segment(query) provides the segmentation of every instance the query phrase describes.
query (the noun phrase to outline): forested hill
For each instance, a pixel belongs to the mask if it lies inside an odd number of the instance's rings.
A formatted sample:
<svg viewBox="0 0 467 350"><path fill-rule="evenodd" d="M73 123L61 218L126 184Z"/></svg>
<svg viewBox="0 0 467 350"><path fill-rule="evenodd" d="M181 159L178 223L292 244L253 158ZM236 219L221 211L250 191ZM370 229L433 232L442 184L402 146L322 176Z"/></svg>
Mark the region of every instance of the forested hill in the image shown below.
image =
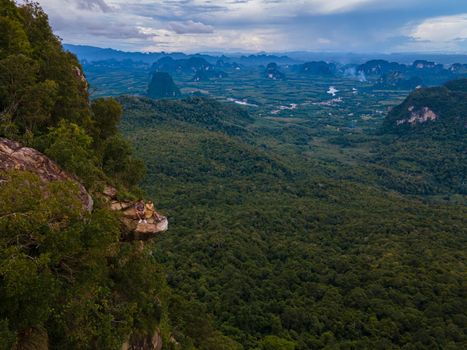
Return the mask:
<svg viewBox="0 0 467 350"><path fill-rule="evenodd" d="M190 125L202 127L211 130L223 132L230 135L241 135L246 133L246 127L255 120L242 108L218 102L212 99L199 97L194 97L181 100L155 100L142 97L122 96L117 100L123 105L126 110L131 111L131 119L123 120L129 128L133 125L137 127L145 125L150 126L155 126L160 124L169 125L175 125L179 122L184 122Z"/></svg>
<svg viewBox="0 0 467 350"><path fill-rule="evenodd" d="M461 205L441 205L398 193L380 184L380 178L388 178L372 167L319 161L306 153L299 153L293 144L280 143L277 137L261 126L263 122L252 118L232 105L201 99L157 101L134 97L119 98L125 109L121 128L148 165L148 176L142 185L167 212L171 219L171 235L160 236L153 255L166 267L169 285L177 296L191 303L171 309L170 317L179 330L187 334L198 348L204 348L212 328L219 330L226 336L222 349L300 350L317 349L392 349L461 348L466 339L463 327L465 301L463 297L464 263L467 232L465 224L466 208ZM386 136L378 134L376 143Z"/></svg>
<svg viewBox="0 0 467 350"><path fill-rule="evenodd" d="M113 99L89 100L88 85L75 56L63 50L60 41L51 31L47 16L37 4L29 2L19 5L10 0L0 0L0 349L121 349L124 342L132 349L149 349L150 344L164 342L168 347L171 330L166 312L170 297L161 268L149 254L151 243L123 243L120 217L110 209L103 192L108 184L117 188L119 200L133 200L143 195L138 185L145 171L142 162L134 157L130 146L116 128L123 108Z"/></svg>
<svg viewBox="0 0 467 350"><path fill-rule="evenodd" d="M440 87L418 89L413 92L399 105L392 109L384 121L381 130L384 136L383 142L378 145L374 160L386 168L382 183L403 193L422 194L452 193L467 194L467 184L466 180L467 164L467 79L453 80Z"/></svg>
<svg viewBox="0 0 467 350"><path fill-rule="evenodd" d="M330 113L310 115L320 122L293 124L293 118L253 116L240 107L203 98L160 100L131 96L89 100L89 85L75 56L64 51L37 3L0 0L0 223L0 349L257 350L360 349L464 349L467 342L465 289L467 249L467 206L451 200L450 195L463 197L464 137L457 137L460 113L456 108L465 108L464 82L454 82L436 90L418 90L390 114L379 135L362 129L332 127L333 133L359 142L358 149L347 153L326 138ZM147 242L123 240L122 216L108 208L142 198L151 198L171 220L170 232ZM253 62L272 62L269 55L246 57ZM114 203L104 196L110 187ZM431 200L431 196L445 196L450 200ZM287 81L264 79L269 85ZM358 90L347 90L356 99Z"/></svg>
<svg viewBox="0 0 467 350"><path fill-rule="evenodd" d="M467 118L467 79L460 79L451 81L440 87L426 88L421 88L414 91L406 98L404 102L392 109L384 121L383 128L384 132L390 132L398 134L423 134L435 137L463 138L466 134Z"/></svg>

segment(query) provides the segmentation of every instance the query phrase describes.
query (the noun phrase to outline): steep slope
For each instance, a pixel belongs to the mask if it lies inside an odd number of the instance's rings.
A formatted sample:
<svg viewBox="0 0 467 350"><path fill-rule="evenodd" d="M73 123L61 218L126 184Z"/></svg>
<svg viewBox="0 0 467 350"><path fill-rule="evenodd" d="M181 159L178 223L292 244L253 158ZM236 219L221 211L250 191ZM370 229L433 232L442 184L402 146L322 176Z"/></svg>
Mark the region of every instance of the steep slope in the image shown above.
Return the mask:
<svg viewBox="0 0 467 350"><path fill-rule="evenodd" d="M395 62L390 62L383 60L371 60L359 66L357 70L370 77L373 76L379 76L396 71L402 72L406 71L406 66L402 64Z"/></svg>
<svg viewBox="0 0 467 350"><path fill-rule="evenodd" d="M441 87L422 89L415 90L399 105L390 112L383 122L382 130L384 137L376 152L375 162L386 167L385 174L383 180L388 186L407 193L432 194L454 193L467 194L466 180L467 168L467 95L467 79L452 81Z"/></svg>
<svg viewBox="0 0 467 350"><path fill-rule="evenodd" d="M20 6L9 0L0 0L0 164L0 349L120 349L124 343L132 350L147 337L168 343L171 335L166 312L169 296L162 270L148 254L149 244L122 243L121 217L113 211L102 192L109 183L119 189L118 199L131 201L142 192L137 186L144 172L143 163L133 157L131 147L116 129L123 109L114 99L88 100L88 85L75 56L63 51L59 40L53 33L48 23L47 16L36 3L26 2Z"/></svg>
<svg viewBox="0 0 467 350"><path fill-rule="evenodd" d="M420 135L443 136L447 136L458 139L465 136L465 127L467 120L467 79L462 79L449 82L441 87L418 89L412 93L399 105L392 110L385 119L383 125L383 130L401 135L411 135L415 137Z"/></svg>
<svg viewBox="0 0 467 350"><path fill-rule="evenodd" d="M152 76L151 80L148 87L147 95L153 99L166 98L173 98L180 97L181 95L180 91L169 74L165 72L155 72Z"/></svg>
<svg viewBox="0 0 467 350"><path fill-rule="evenodd" d="M412 90L418 87L421 87L423 83L422 79L418 77L413 77L407 78L403 73L396 71L388 73L381 76L381 78L377 80L377 87L382 88L398 89L407 90Z"/></svg>

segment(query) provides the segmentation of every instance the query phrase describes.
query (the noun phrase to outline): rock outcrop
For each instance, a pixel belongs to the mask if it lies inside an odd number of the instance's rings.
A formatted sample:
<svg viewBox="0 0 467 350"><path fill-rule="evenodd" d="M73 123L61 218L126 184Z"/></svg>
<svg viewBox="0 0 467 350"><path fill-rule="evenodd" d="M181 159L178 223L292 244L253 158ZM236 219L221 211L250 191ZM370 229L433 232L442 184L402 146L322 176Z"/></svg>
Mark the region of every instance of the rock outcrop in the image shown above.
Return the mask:
<svg viewBox="0 0 467 350"><path fill-rule="evenodd" d="M80 68L76 66L74 66L73 69L73 71L77 79L78 78L84 85L85 89L89 88L88 87L88 83L85 76Z"/></svg>
<svg viewBox="0 0 467 350"><path fill-rule="evenodd" d="M134 336L136 335L131 336L129 340L124 343L121 350L161 350L163 343L160 331L156 330L153 335L141 336Z"/></svg>
<svg viewBox="0 0 467 350"><path fill-rule="evenodd" d="M397 120L397 125L400 125L406 123L413 125L417 124L418 123L424 123L428 121L434 121L438 119L440 117L435 113L428 107L423 107L419 109L415 110L414 106L411 106L407 109L410 113L410 118L406 119Z"/></svg>
<svg viewBox="0 0 467 350"><path fill-rule="evenodd" d="M1 179L1 172L6 172L14 170L28 171L36 175L45 183L53 181L71 181L78 186L80 200L87 211L92 211L94 202L91 196L82 184L74 177L61 169L56 163L40 152L32 148L24 147L18 142L3 138L0 138L0 181ZM154 211L154 215L146 218L146 222L139 223L139 219L136 213L135 206L135 202L129 201L121 201L117 200L117 190L110 186L106 186L103 191L102 196L108 202L111 209L121 213L122 226L125 240L147 240L168 229L168 222L167 218Z"/></svg>
<svg viewBox="0 0 467 350"><path fill-rule="evenodd" d="M18 170L27 171L36 174L39 178L45 182L56 181L71 181L77 184L79 189L79 198L86 210L92 211L93 206L93 202L92 198L83 185L78 182L76 178L62 170L56 163L40 152L32 148L24 147L18 142L3 138L0 138L0 172L5 171Z"/></svg>
<svg viewBox="0 0 467 350"><path fill-rule="evenodd" d="M120 201L116 198L117 194L117 190L112 187L108 186L104 189L103 193L112 210L117 211L121 213L121 220L123 225L124 237L125 240L146 240L152 238L159 233L166 231L168 228L168 222L167 218L156 211L150 217L146 217L146 222L140 222L135 208L135 201Z"/></svg>

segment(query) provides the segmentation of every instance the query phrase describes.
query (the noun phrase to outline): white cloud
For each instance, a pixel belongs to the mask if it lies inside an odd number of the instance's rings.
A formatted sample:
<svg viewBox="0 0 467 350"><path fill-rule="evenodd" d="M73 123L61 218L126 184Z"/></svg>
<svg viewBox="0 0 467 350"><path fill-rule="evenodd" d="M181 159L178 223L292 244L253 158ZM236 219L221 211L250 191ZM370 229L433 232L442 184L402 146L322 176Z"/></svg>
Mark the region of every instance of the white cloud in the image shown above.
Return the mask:
<svg viewBox="0 0 467 350"><path fill-rule="evenodd" d="M424 41L444 43L459 40L463 40L467 39L467 13L451 16L437 17L426 19L415 27L410 35L417 41Z"/></svg>
<svg viewBox="0 0 467 350"><path fill-rule="evenodd" d="M106 2L105 0L65 0L68 2L75 3L79 8L91 10L99 10L105 12L110 12L112 9Z"/></svg>
<svg viewBox="0 0 467 350"><path fill-rule="evenodd" d="M143 51L158 51L162 50L169 51L207 51L220 48L227 52L232 50L255 51L267 50L272 51L277 49L277 43L285 41L283 35L273 30L251 30L247 32L241 32L237 30L230 30L226 29L207 34L201 40L198 34L175 35L172 31L164 30L157 30L144 28L142 32L151 33L157 35L148 45L143 47Z"/></svg>
<svg viewBox="0 0 467 350"><path fill-rule="evenodd" d="M426 43L444 50L458 50L467 43L456 40L466 38L466 15L433 18L420 22L421 18L440 13L438 0L319 0L81 0L38 0L48 14L53 28L65 42L137 50L195 51L204 50L270 50L274 51L297 50L350 50L354 51L369 50L391 50L400 45L423 47ZM442 6L449 13L467 13L467 2L454 9L453 2ZM424 7L423 15L418 12L421 3ZM390 15L385 14L387 10L392 11ZM409 20L412 25L408 27Z"/></svg>
<svg viewBox="0 0 467 350"><path fill-rule="evenodd" d="M318 45L319 44L327 45L332 43L332 41L326 38L318 38L317 41Z"/></svg>
<svg viewBox="0 0 467 350"><path fill-rule="evenodd" d="M214 31L212 26L204 24L204 23L192 21L193 20L187 20L189 21L181 22L170 22L169 24L169 28L173 31L178 34L200 34L211 33Z"/></svg>
<svg viewBox="0 0 467 350"><path fill-rule="evenodd" d="M232 0L217 0L213 2L210 0L182 0L178 2L188 2L199 9L208 8L208 11L202 11L197 15L202 19L215 21L216 23L225 22L235 22L239 21L255 23L260 23L275 20L290 18L306 14L310 15L334 14L348 12L362 7L366 5L379 3L384 4L385 0L283 0L242 0L238 1ZM211 7L214 2L216 7Z"/></svg>
<svg viewBox="0 0 467 350"><path fill-rule="evenodd" d="M418 23L411 23L402 28L401 34L406 36L406 41L394 47L394 51L441 52L454 52L461 53L467 51L467 13L460 13L460 14L449 16L441 16L428 18Z"/></svg>
<svg viewBox="0 0 467 350"><path fill-rule="evenodd" d="M311 12L330 14L328 13L337 13L341 12L350 11L357 8L370 3L378 2L380 0L312 0L308 1L304 1L311 6Z"/></svg>

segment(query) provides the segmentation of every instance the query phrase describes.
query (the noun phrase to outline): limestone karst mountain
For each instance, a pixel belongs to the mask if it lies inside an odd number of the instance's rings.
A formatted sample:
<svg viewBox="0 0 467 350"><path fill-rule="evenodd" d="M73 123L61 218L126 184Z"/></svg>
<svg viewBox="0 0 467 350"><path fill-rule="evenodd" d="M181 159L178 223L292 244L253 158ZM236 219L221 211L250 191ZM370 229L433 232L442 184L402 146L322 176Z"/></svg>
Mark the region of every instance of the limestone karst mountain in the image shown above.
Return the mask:
<svg viewBox="0 0 467 350"><path fill-rule="evenodd" d="M426 88L418 89L414 91L399 105L392 109L384 121L383 125L383 129L390 132L403 133L426 132L432 136L439 134L448 134L452 137L458 138L465 134L467 105L467 79L460 79L451 81L440 87Z"/></svg>
<svg viewBox="0 0 467 350"><path fill-rule="evenodd" d="M277 63L272 62L268 64L264 73L264 75L267 79L276 80L284 80L285 78L285 74L279 70Z"/></svg>
<svg viewBox="0 0 467 350"><path fill-rule="evenodd" d="M152 66L152 71L157 72L166 72L172 74L178 74L183 73L188 74L195 73L198 71L205 71L214 70L214 66L201 57L191 57L184 59L174 59L171 57L164 57L156 61Z"/></svg>
<svg viewBox="0 0 467 350"><path fill-rule="evenodd" d="M328 63L323 61L314 61L312 62L308 62L301 65L297 66L299 73L304 74L311 75L326 76L330 76L334 75L337 69L336 64L332 63Z"/></svg>
<svg viewBox="0 0 467 350"><path fill-rule="evenodd" d="M383 171L386 176L381 178L385 185L405 193L428 194L443 192L467 193L466 179L467 169L467 140L466 136L467 128L467 78L449 82L443 86L431 88L422 88L414 90L404 101L389 112L382 125L381 132L387 140L378 146L374 158L376 164L385 166L388 170Z"/></svg>
<svg viewBox="0 0 467 350"><path fill-rule="evenodd" d="M406 77L405 74L398 71L387 73L381 76L377 81L376 87L392 89L412 90L418 87L421 87L423 83L422 79L416 76L413 76L409 78Z"/></svg>
<svg viewBox="0 0 467 350"><path fill-rule="evenodd" d="M147 93L149 97L156 99L163 98L173 98L180 97L181 95L180 91L174 82L172 78L169 73L163 72L155 72L152 77L151 81L149 84Z"/></svg>

